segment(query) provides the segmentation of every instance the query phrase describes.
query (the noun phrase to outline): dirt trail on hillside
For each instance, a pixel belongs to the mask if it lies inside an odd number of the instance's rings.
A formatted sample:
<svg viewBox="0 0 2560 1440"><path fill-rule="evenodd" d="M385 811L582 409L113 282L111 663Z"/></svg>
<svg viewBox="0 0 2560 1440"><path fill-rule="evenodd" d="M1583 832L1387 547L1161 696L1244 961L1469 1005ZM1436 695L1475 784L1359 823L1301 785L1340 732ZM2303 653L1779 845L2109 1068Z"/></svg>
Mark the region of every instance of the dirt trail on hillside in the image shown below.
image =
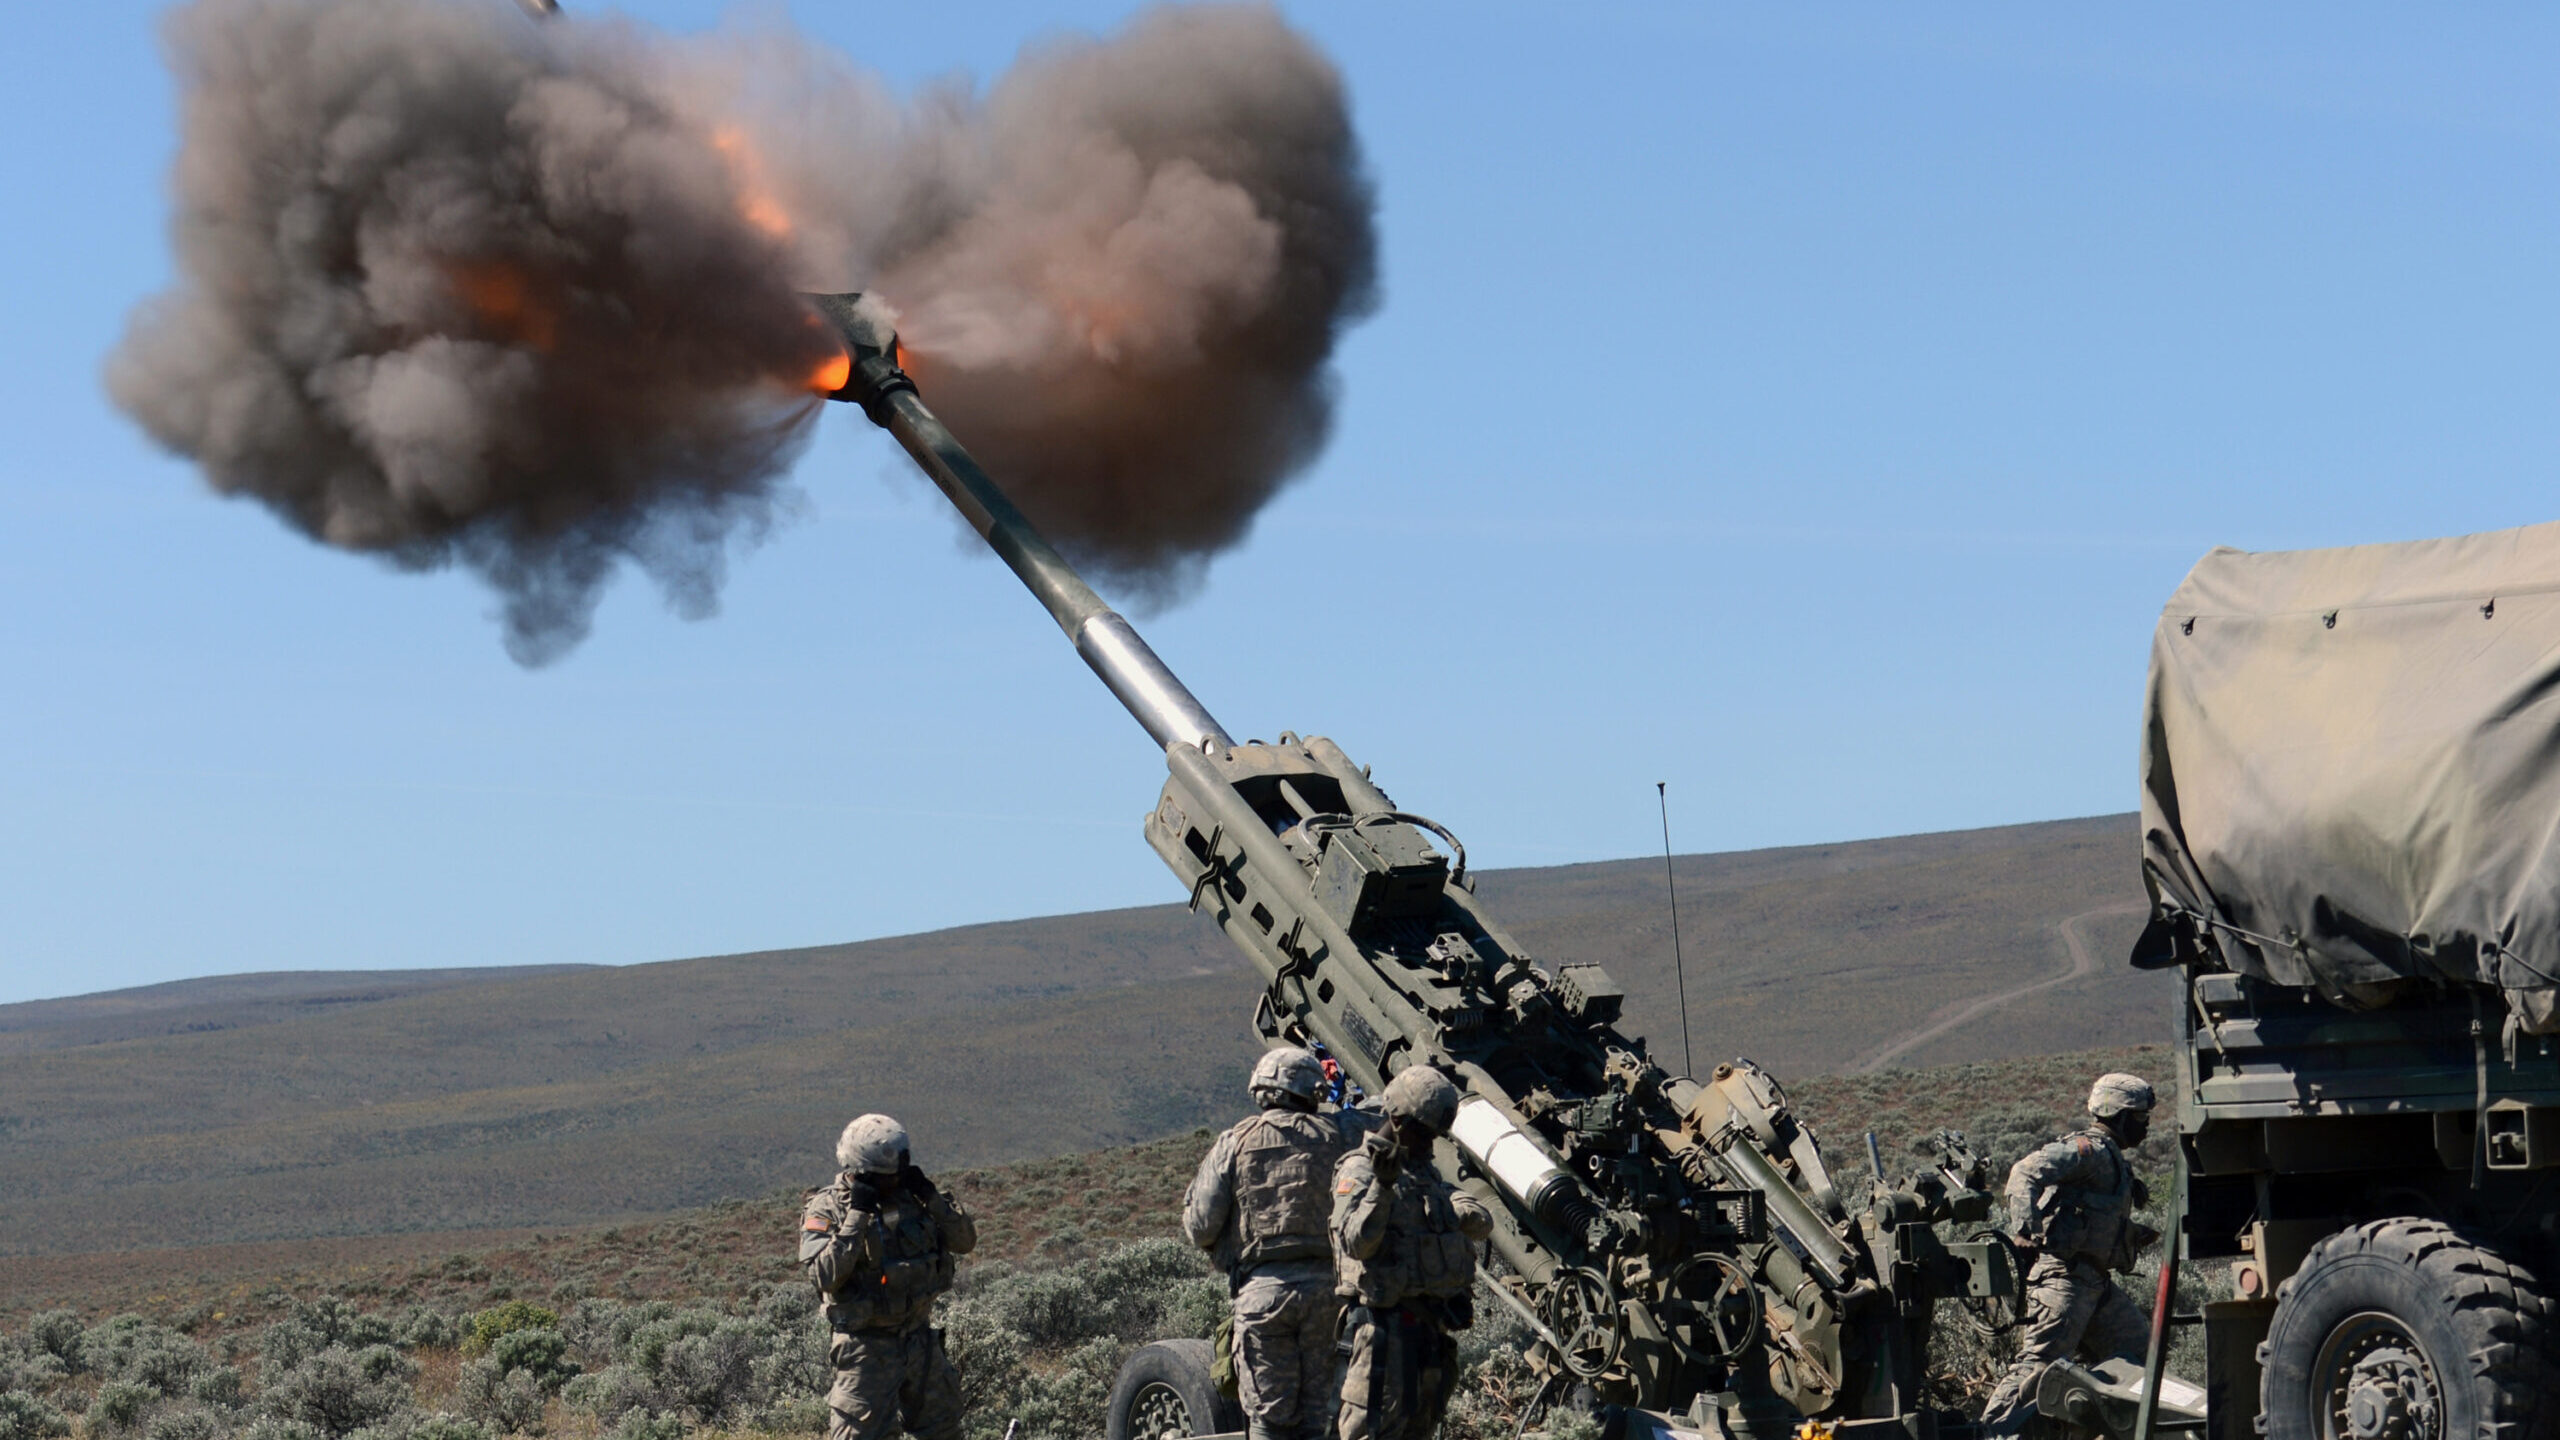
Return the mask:
<svg viewBox="0 0 2560 1440"><path fill-rule="evenodd" d="M2066 918L2056 925L2071 957L2068 967L2057 975L1976 999L1898 1038L1849 1067L1848 1074L1864 1074L1880 1070L1913 1050L1958 1028L2017 1001L2090 975L2095 970L2095 961L2077 928L2082 921L2109 916L2147 912L2148 902L2105 905Z"/></svg>

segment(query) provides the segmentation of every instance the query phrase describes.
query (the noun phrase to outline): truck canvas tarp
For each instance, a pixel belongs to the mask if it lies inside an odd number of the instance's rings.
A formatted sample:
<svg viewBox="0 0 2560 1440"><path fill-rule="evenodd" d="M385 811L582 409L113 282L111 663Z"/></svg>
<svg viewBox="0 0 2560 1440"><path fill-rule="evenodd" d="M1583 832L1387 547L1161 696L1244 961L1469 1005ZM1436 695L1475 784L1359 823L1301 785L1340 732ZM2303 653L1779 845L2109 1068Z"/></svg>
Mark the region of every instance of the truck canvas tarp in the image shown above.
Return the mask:
<svg viewBox="0 0 2560 1440"><path fill-rule="evenodd" d="M2145 875L2161 915L2188 938L2210 942L2235 970L2359 1007L2384 1002L2410 980L2478 981L2501 989L2527 1031L2560 1030L2560 621L2560 523L2448 539L2269 554L2218 548L2197 564L2164 608L2152 646L2141 769Z"/></svg>

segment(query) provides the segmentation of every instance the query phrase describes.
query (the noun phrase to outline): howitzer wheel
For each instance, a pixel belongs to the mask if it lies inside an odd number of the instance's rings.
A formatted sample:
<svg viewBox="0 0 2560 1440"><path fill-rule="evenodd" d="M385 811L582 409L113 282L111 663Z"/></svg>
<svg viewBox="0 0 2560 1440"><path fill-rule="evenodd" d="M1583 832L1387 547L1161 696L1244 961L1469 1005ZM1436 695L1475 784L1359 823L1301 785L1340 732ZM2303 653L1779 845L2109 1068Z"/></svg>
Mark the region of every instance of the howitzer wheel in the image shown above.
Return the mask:
<svg viewBox="0 0 2560 1440"><path fill-rule="evenodd" d="M1763 1319L1762 1299L1750 1273L1734 1260L1720 1255L1699 1255L1679 1266L1665 1288L1666 1298L1656 1309L1670 1338L1688 1360L1705 1363L1731 1363L1758 1339Z"/></svg>
<svg viewBox="0 0 2560 1440"><path fill-rule="evenodd" d="M1191 1338L1153 1342L1137 1351L1122 1368L1112 1390L1106 1413L1106 1440L1178 1440L1190 1436L1236 1432L1244 1428L1240 1406L1219 1393L1212 1377L1213 1350L1208 1342Z"/></svg>
<svg viewBox="0 0 2560 1440"><path fill-rule="evenodd" d="M1539 1301L1540 1317L1565 1346L1559 1360L1573 1374L1586 1380L1603 1374L1617 1362L1625 1337L1625 1323L1615 1290L1605 1275L1586 1268L1559 1271Z"/></svg>

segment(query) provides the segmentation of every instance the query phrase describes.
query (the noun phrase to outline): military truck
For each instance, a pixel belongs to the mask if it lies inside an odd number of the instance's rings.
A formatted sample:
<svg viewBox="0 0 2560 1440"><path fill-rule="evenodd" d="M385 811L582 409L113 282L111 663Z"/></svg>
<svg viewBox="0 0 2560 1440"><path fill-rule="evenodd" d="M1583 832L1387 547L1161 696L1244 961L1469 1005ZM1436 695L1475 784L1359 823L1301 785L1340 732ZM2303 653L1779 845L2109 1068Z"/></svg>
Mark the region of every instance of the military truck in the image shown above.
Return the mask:
<svg viewBox="0 0 2560 1440"><path fill-rule="evenodd" d="M2143 872L2155 906L2132 962L2177 971L2183 1242L2229 1291L2201 1307L2212 1440L2450 1440L2547 1434L2560 1426L2552 1299L2560 1265L2560 719L2560 524L2458 538L2284 553L2213 552L2197 564L2163 609L2152 648L2141 759Z"/></svg>
<svg viewBox="0 0 2560 1440"><path fill-rule="evenodd" d="M1433 1165L1492 1212L1499 1277L1486 1291L1531 1334L1541 1401L1593 1410L1611 1437L1747 1437L1929 1440L1966 1422L1930 1403L1923 1366L1940 1299L2014 1304L2020 1280L2013 1250L1989 1222L1989 1176L1956 1136L1921 1173L1888 1179L1878 1162L1862 1203L1834 1181L1817 1137L1793 1112L1777 1080L1743 1059L1694 1077L1672 1073L1618 1024L1624 991L1597 964L1543 964L1476 901L1464 846L1447 828L1401 807L1335 743L1316 735L1237 741L1037 532L927 407L902 369L888 313L854 294L810 298L848 348L850 378L836 393L890 432L1038 599L1163 755L1169 775L1141 827L1196 909L1237 943L1264 979L1249 1022L1264 1043L1320 1047L1371 1093L1408 1066L1437 1067L1459 1086L1463 1102ZM1111 1440L1156 1440L1239 1428L1238 1414L1211 1386L1206 1345L1176 1340L1143 1348L1122 1373L1110 1410ZM2086 1412L2095 1428L2126 1429L2126 1380L2056 1367L2053 1411Z"/></svg>

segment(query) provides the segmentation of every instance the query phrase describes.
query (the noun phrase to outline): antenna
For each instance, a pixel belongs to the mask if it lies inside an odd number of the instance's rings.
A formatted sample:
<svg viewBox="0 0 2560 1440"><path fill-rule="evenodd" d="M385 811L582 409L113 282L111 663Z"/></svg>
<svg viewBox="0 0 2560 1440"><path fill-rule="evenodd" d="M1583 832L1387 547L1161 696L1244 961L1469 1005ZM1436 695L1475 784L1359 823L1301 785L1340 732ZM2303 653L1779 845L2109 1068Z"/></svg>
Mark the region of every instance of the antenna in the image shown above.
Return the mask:
<svg viewBox="0 0 2560 1440"><path fill-rule="evenodd" d="M1683 1042L1684 1069L1693 1079L1696 1072L1690 1040L1689 1012L1686 1000L1684 959L1682 953L1675 880L1673 874L1672 853L1667 814L1667 782L1657 782L1658 803L1661 808L1667 889L1670 895L1670 908Z"/></svg>

